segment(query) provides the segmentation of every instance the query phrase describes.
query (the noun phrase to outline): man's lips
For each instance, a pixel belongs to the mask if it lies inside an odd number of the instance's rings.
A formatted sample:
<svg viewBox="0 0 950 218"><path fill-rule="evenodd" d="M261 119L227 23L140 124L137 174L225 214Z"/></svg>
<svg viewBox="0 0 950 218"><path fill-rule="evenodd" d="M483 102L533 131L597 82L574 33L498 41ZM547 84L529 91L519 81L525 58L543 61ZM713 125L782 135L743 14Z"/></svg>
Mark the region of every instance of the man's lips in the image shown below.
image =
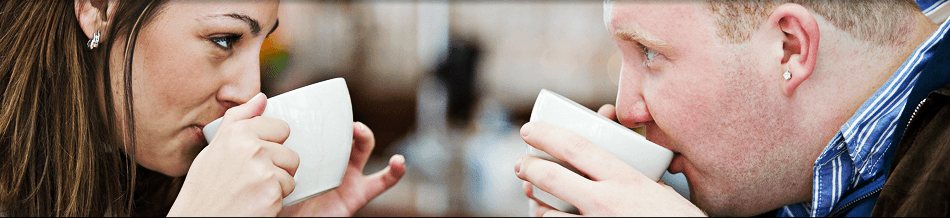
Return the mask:
<svg viewBox="0 0 950 218"><path fill-rule="evenodd" d="M668 169L671 174L681 173L683 170L685 162L685 157L681 155L683 154L678 153L674 153L673 159Z"/></svg>

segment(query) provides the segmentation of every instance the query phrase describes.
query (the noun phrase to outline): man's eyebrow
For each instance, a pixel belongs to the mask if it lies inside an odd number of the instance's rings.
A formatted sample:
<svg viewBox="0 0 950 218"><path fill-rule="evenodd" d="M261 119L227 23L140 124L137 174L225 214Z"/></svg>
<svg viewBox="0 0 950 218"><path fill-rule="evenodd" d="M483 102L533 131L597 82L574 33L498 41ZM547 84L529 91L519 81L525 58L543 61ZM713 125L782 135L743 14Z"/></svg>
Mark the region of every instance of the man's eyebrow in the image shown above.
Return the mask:
<svg viewBox="0 0 950 218"><path fill-rule="evenodd" d="M648 33L643 31L639 27L633 26L626 26L617 29L614 35L619 39L627 41L634 41L652 49L657 50L669 51L672 47L672 44L662 40Z"/></svg>

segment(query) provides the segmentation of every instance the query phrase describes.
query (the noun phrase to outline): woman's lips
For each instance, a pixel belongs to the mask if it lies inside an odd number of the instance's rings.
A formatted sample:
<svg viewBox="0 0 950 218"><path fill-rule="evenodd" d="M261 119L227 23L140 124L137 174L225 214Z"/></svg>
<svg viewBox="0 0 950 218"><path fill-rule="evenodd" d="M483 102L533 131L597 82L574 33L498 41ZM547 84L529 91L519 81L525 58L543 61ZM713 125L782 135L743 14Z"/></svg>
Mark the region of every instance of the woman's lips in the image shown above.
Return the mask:
<svg viewBox="0 0 950 218"><path fill-rule="evenodd" d="M200 144L205 144L205 145L209 142L207 142L203 133L203 125L190 125L189 128L192 133L193 139L196 142Z"/></svg>

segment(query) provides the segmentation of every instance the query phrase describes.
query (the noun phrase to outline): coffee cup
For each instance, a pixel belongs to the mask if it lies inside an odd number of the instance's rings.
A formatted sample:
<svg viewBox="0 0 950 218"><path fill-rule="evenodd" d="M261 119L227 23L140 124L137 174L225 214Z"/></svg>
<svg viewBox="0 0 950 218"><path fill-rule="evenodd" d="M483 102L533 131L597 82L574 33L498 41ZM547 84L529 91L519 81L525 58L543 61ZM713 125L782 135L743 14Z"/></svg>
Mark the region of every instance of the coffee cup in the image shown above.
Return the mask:
<svg viewBox="0 0 950 218"><path fill-rule="evenodd" d="M570 130L578 134L643 174L652 180L657 181L664 175L673 157L673 152L649 141L641 135L569 99L548 90L541 90L532 110L530 117L530 122L542 122ZM532 192L535 198L561 211L566 211L573 206L550 194L532 186ZM579 174L583 175L570 165L553 157L546 153L528 145L528 154L557 163Z"/></svg>
<svg viewBox="0 0 950 218"><path fill-rule="evenodd" d="M294 177L295 187L292 193L281 201L285 207L320 195L334 189L340 185L349 159L352 143L353 133L353 116L349 94L344 78L335 78L296 89L267 99L267 104L261 116L279 119L287 122L290 128L290 134L283 144L298 154L300 159L299 166ZM207 141L211 141L221 121L220 118L203 127L203 132Z"/></svg>

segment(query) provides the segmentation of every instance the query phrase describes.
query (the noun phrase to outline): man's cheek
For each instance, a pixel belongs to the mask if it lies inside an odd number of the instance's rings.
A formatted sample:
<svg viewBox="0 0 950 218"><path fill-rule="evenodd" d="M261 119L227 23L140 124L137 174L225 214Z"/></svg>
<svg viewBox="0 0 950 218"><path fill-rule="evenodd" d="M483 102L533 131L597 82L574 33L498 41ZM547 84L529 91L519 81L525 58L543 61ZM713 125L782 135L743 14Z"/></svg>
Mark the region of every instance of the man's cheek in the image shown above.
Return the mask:
<svg viewBox="0 0 950 218"><path fill-rule="evenodd" d="M680 152L676 144L669 136L666 132L662 131L656 123L648 123L645 127L646 138L650 141L662 146L663 147L671 150L675 152Z"/></svg>

